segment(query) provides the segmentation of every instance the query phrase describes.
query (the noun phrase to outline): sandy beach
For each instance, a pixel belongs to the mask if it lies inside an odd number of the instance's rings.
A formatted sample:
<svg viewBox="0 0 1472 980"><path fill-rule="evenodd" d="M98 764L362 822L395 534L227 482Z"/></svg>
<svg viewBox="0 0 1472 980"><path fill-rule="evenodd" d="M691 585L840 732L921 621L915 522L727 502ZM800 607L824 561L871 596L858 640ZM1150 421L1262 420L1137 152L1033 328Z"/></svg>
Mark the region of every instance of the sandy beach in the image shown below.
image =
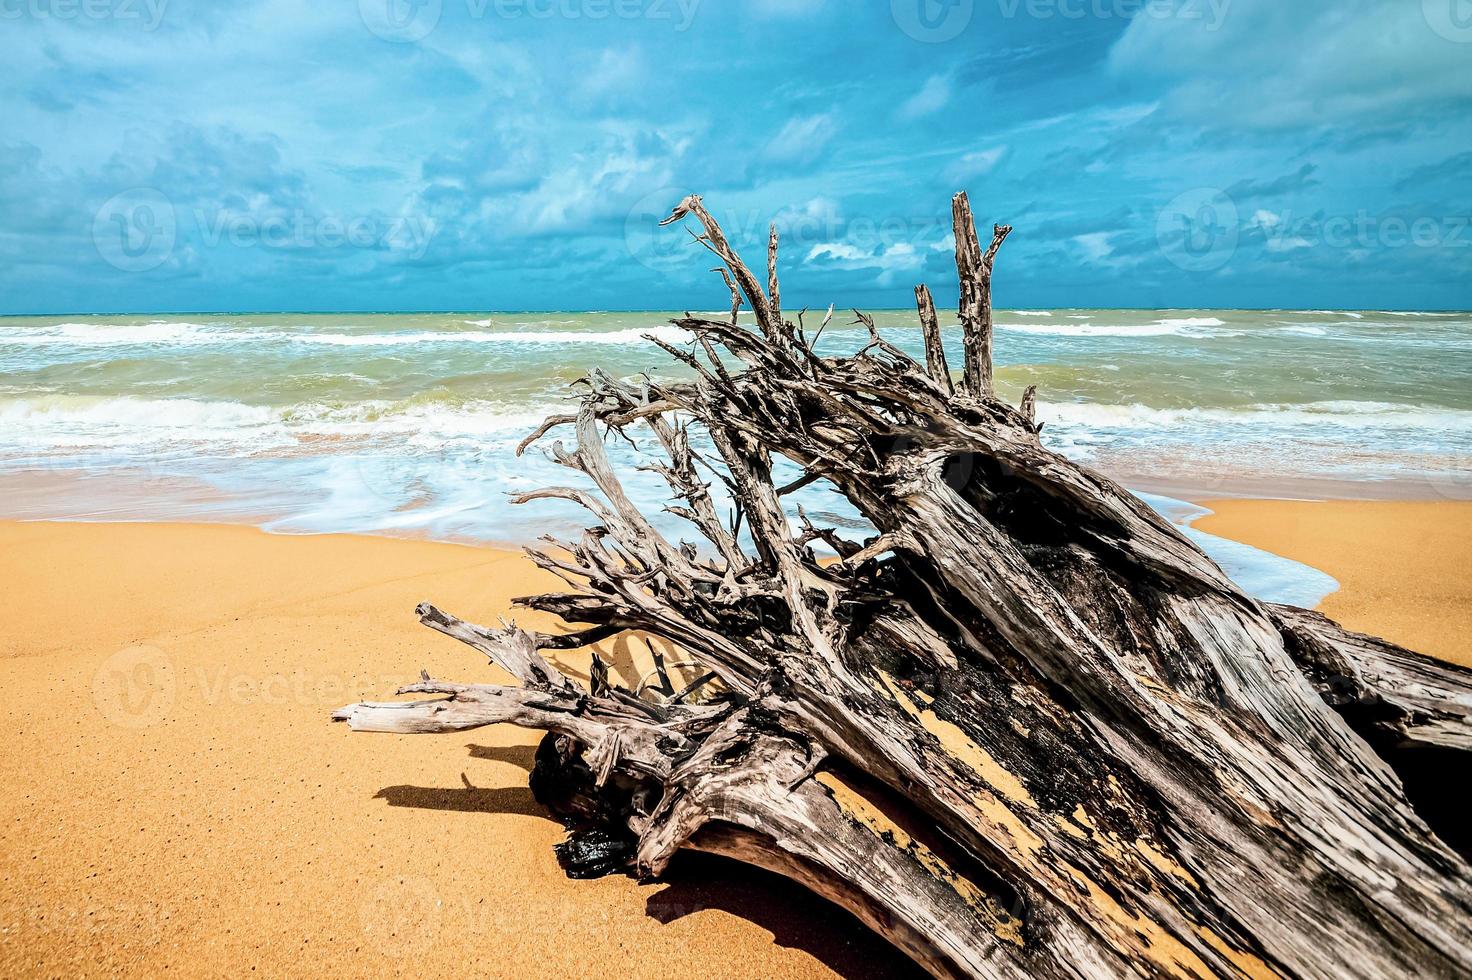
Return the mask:
<svg viewBox="0 0 1472 980"><path fill-rule="evenodd" d="M1203 503L1215 513L1194 523L1201 530L1258 547L1320 569L1340 581L1340 590L1327 597L1318 609L1351 629L1381 636L1420 652L1472 667L1472 501L1306 501L1222 500Z"/></svg>
<svg viewBox="0 0 1472 980"><path fill-rule="evenodd" d="M8 600L0 635L8 745L0 760L7 792L0 817L0 975L404 975L713 977L902 975L908 964L844 914L784 881L737 867L690 860L668 883L644 887L624 877L577 883L562 876L552 850L562 831L535 803L525 783L538 735L503 726L449 738L352 735L327 721L330 709L364 697L382 697L426 667L437 676L486 681L495 677L472 650L418 625L412 609L426 599L469 618L494 621L513 596L556 586L518 555L458 546L348 536L287 537L241 527L193 525L0 523L0 579ZM627 650L611 651L625 672L640 671Z"/></svg>
<svg viewBox="0 0 1472 980"><path fill-rule="evenodd" d="M425 667L437 676L473 680L493 677L469 649L419 626L411 610L423 599L482 622L508 612L510 598L552 584L519 555L486 549L352 536L277 537L250 528L209 525L0 523L0 581L8 598L0 632L8 746L0 761L8 790L0 814L0 975L278 974L700 977L713 976L896 976L910 967L849 917L781 880L712 861L677 861L669 882L644 886L622 877L586 882L567 881L552 854L561 829L541 813L525 784L537 735L505 727L440 738L354 735L326 721L332 707L384 695ZM1472 504L1231 502L1199 526L1321 567L1344 585L1322 608L1351 626L1472 664ZM634 650L607 651L626 678L645 669Z"/></svg>

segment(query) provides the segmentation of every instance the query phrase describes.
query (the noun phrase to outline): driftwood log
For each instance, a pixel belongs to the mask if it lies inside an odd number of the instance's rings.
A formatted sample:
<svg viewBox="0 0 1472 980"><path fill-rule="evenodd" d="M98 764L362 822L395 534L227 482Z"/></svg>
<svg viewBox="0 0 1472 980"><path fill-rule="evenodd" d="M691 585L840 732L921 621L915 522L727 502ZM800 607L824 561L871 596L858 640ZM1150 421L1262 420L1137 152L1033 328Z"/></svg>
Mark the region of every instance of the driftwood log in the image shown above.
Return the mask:
<svg viewBox="0 0 1472 980"><path fill-rule="evenodd" d="M359 732L454 732L502 722L544 730L531 788L569 829L558 854L569 874L659 876L681 847L710 852L782 873L847 909L935 975L998 977L1434 977L1472 975L1472 870L1412 806L1396 769L1433 752L1452 791L1472 746L1472 674L1345 630L1314 613L1253 600L1158 514L1118 485L1042 446L1030 390L1018 410L998 399L992 386L990 275L1007 226L982 250L965 194L953 204L966 363L953 379L929 290L916 289L927 364L917 363L869 326L870 342L853 356L820 357L803 324L780 313L773 231L765 286L741 259L697 196L682 201L667 221L693 216L733 292L732 320L680 318L691 346L660 345L695 372L690 383L629 382L594 373L577 414L550 419L527 442L572 425L577 447L554 446L555 459L588 477L598 492L564 486L526 495L577 501L597 522L580 539L530 554L569 583L569 591L518 600L575 627L567 636L481 628L421 605L421 620L489 655L520 687L423 681L401 691L427 700L345 706L333 715ZM586 690L541 655L596 643L628 630L667 640L709 673L689 689L655 702L613 685L597 655ZM605 450L605 436L643 428L660 444L674 511L704 539L700 546L666 539L630 501ZM823 480L872 523L874 537L858 545L792 511L790 492ZM720 480L735 503L735 520L723 520L707 480ZM772 469L779 458L802 468L802 479L779 486ZM736 325L744 302L756 329Z"/></svg>

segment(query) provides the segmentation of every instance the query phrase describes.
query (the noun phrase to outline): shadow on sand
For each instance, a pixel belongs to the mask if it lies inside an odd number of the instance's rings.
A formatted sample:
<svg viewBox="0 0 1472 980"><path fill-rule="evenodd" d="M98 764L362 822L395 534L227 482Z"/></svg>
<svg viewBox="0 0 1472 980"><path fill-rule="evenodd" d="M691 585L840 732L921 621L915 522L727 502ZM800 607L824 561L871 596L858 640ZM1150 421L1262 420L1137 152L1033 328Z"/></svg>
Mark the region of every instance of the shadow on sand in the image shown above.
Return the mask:
<svg viewBox="0 0 1472 980"><path fill-rule="evenodd" d="M920 978L924 973L847 912L782 877L757 868L714 856L684 851L675 859L646 902L646 914L661 923L670 923L698 911L717 910L739 916L770 932L777 946L805 951L841 976L855 980L871 978ZM552 820L525 786L479 789L462 773L462 788L388 786L374 795L392 806L459 812L480 812L536 816ZM470 758L508 763L530 771L536 749L529 746L485 746L467 745Z"/></svg>

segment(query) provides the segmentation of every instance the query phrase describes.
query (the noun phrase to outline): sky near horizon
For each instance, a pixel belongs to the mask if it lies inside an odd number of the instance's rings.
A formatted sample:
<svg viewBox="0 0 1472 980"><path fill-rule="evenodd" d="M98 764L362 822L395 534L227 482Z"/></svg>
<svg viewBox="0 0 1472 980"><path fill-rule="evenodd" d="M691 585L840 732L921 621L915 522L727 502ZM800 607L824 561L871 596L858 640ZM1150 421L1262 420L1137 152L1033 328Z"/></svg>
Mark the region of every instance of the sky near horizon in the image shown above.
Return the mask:
<svg viewBox="0 0 1472 980"><path fill-rule="evenodd" d="M0 313L327 310L720 309L726 291L686 232L653 225L683 195L697 191L756 265L772 219L783 235L784 306L902 308L925 280L943 303L955 301L948 199L967 188L979 221L1014 224L995 279L999 307L1467 309L1472 302L1472 6L1466 0L285 0L0 0Z"/></svg>

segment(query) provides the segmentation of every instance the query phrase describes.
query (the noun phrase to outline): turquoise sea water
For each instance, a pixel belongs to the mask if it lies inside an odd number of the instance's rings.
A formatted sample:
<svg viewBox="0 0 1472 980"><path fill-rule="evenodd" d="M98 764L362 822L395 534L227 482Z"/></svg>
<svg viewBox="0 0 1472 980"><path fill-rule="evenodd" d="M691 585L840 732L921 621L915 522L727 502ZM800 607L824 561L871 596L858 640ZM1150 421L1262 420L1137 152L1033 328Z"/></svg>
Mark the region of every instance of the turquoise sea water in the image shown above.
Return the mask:
<svg viewBox="0 0 1472 980"><path fill-rule="evenodd" d="M682 376L683 370L641 335L683 340L667 313L414 314L0 317L0 477L45 474L46 493L7 493L0 516L213 519L250 519L281 530L407 533L453 540L527 541L544 528L564 532L582 524L579 514L552 503L510 509L504 494L568 480L568 473L537 454L516 460L511 447L547 413L566 409L569 384L595 366L616 375ZM1038 384L1045 442L1138 487L1162 487L1204 495L1249 491L1309 496L1324 491L1435 498L1472 496L1472 315L1320 311L1059 311L1000 311L996 350L1000 393L1015 399L1026 384ZM912 312L876 313L887 339L919 356L922 348ZM841 314L821 338L824 353L861 347L866 335ZM657 483L634 477L636 494L652 509L664 498ZM854 523L840 501L815 499L809 508Z"/></svg>

